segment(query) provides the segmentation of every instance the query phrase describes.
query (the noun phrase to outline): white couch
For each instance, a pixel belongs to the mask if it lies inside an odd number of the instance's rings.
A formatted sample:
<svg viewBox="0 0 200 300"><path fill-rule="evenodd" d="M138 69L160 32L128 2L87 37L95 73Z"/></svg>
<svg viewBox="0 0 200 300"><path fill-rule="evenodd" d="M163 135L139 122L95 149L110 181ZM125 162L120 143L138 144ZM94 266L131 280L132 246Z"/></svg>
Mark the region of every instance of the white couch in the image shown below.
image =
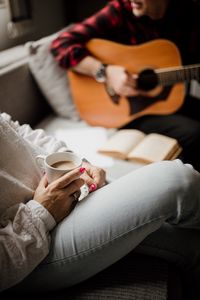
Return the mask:
<svg viewBox="0 0 200 300"><path fill-rule="evenodd" d="M104 140L108 136L114 131L113 129L107 130L103 128L93 128L78 118L77 112L74 111L73 102L68 106L69 110L58 110L54 103L47 99L50 92L46 85L41 86L40 77L36 77L33 71L33 66L38 65L33 60L30 62L32 58L27 50L23 45L0 53L0 111L9 113L13 118L21 123L28 123L33 127L40 127L59 138L66 140L69 146L71 145L74 150L81 151L80 154L87 157L90 161L105 168L108 172L108 180L112 180L117 178L139 166L123 161L115 161L110 158L101 157L96 154L96 149ZM48 295L48 299L66 299L66 294L68 299L96 299L100 300L107 299L119 299L123 294L123 299L127 300L131 299L135 300L154 299L182 299L179 272L163 260L136 254L133 252L129 256L87 282L82 284L77 288L59 293ZM69 116L61 115L64 111ZM73 119L69 117L74 112ZM42 294L41 298L37 296L38 299L44 299ZM34 299L29 295L29 299ZM39 66L43 68L43 64Z"/></svg>

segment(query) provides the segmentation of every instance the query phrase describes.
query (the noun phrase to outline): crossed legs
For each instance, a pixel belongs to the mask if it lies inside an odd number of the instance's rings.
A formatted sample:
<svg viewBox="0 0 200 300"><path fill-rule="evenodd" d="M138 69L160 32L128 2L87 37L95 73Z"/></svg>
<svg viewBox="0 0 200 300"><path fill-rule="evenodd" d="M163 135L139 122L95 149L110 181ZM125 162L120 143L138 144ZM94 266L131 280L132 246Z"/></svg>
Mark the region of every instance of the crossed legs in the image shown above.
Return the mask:
<svg viewBox="0 0 200 300"><path fill-rule="evenodd" d="M157 231L157 232L168 222L172 228L178 228L183 236L185 231L187 239L188 237L186 228L193 230L200 229L200 174L189 165L185 165L179 160L171 162L166 161L159 163L152 164L137 170L92 193L75 207L74 211L53 230L51 243L50 252L46 259L18 286L19 289L38 290L50 290L68 287L84 280L92 276L115 262L134 249L139 245L141 245ZM196 243L189 248L194 248L193 253L197 254ZM158 242L165 247L164 236ZM176 244L166 251L171 252L175 251ZM199 264L199 255L193 258L194 262ZM200 246L200 235L198 242ZM171 255L167 254L166 259ZM190 243L189 239L186 243Z"/></svg>

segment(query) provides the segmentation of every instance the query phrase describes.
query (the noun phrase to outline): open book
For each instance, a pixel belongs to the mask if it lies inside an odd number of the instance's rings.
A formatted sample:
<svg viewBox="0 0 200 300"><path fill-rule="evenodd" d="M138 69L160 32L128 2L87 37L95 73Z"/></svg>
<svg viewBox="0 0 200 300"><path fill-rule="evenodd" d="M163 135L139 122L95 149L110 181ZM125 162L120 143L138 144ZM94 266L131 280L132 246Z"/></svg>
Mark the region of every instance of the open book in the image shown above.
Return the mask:
<svg viewBox="0 0 200 300"><path fill-rule="evenodd" d="M172 160L178 157L182 150L176 139L171 138L164 135L153 133L147 135L139 130L133 129L121 129L116 132L102 147L98 149L98 152L115 158L145 163L149 163L154 162L165 160Z"/></svg>

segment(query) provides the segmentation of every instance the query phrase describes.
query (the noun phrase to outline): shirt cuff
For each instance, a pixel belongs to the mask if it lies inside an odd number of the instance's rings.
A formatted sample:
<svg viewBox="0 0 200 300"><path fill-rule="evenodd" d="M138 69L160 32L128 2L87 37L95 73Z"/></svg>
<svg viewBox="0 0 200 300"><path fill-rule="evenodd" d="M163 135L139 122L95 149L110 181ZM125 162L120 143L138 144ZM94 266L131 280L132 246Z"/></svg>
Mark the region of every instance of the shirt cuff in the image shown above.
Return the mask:
<svg viewBox="0 0 200 300"><path fill-rule="evenodd" d="M43 206L38 202L34 200L30 200L26 205L32 210L30 211L34 211L39 218L43 221L48 231L52 230L56 225L55 219L53 217L45 207Z"/></svg>

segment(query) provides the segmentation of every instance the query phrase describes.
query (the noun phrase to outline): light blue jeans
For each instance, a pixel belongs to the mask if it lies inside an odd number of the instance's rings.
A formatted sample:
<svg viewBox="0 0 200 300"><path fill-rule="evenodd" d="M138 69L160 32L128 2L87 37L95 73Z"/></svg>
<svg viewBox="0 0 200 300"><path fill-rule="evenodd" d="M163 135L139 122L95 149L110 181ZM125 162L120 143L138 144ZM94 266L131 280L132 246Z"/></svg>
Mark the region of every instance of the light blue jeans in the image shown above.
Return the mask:
<svg viewBox="0 0 200 300"><path fill-rule="evenodd" d="M74 211L53 230L50 252L46 258L18 287L23 290L51 290L64 288L80 282L92 276L115 262L133 250L144 253L162 257L186 269L194 275L194 279L200 284L200 174L189 165L185 165L179 160L172 161L166 161L149 165L139 169L115 181L92 193L75 207Z"/></svg>

